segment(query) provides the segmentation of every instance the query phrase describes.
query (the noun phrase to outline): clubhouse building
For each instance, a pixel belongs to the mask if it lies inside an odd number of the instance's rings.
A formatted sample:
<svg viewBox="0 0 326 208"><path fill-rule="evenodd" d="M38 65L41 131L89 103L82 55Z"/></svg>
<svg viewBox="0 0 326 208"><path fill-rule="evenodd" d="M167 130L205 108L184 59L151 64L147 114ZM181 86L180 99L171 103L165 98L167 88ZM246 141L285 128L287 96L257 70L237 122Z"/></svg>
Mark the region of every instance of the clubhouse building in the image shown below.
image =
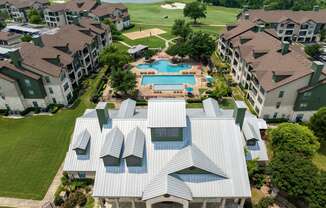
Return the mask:
<svg viewBox="0 0 326 208"><path fill-rule="evenodd" d="M147 108L137 108L134 100L128 99L122 102L119 110L107 110L107 103L99 103L95 109L87 109L83 115L76 119L72 140L64 162L64 169L71 178L94 178L93 196L99 199L102 206L107 207L109 203L118 207L126 205L133 208L147 207L191 207L195 208L206 207L235 207L242 208L246 199L251 197L250 187L246 164L246 159L250 160L256 158L261 161L267 161L266 146L259 133L267 128L265 122L246 111L246 105L242 102L236 102L235 110L225 110L220 108L216 100L210 98L203 101L203 109L186 109L186 102L182 99L150 99ZM245 154L245 146L248 150Z"/></svg>

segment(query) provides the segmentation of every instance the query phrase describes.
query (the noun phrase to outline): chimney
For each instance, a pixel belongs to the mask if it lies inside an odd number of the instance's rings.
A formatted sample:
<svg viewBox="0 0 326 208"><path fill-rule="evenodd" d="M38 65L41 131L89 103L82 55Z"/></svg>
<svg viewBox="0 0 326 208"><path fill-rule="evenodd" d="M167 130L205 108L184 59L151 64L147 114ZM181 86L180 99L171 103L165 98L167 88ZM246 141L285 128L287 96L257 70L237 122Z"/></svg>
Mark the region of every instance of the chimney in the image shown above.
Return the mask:
<svg viewBox="0 0 326 208"><path fill-rule="evenodd" d="M265 25L258 25L258 32L263 32L265 29Z"/></svg>
<svg viewBox="0 0 326 208"><path fill-rule="evenodd" d="M313 11L318 12L320 8L319 5L314 5L313 7Z"/></svg>
<svg viewBox="0 0 326 208"><path fill-rule="evenodd" d="M32 40L35 46L42 47L44 47L44 44L42 40L41 36L37 35L38 36L34 36L33 35Z"/></svg>
<svg viewBox="0 0 326 208"><path fill-rule="evenodd" d="M19 49L12 51L9 52L9 56L12 62L16 67L20 67L21 65L22 59L21 55L19 51Z"/></svg>
<svg viewBox="0 0 326 208"><path fill-rule="evenodd" d="M312 67L311 67L313 71L309 84L309 86L311 86L317 83L318 83L318 82L320 78L321 73L324 67L324 64L322 62L318 61L314 61L312 64Z"/></svg>
<svg viewBox="0 0 326 208"><path fill-rule="evenodd" d="M233 118L235 119L235 123L239 125L240 127L240 129L242 129L243 123L244 122L245 114L247 108L246 104L242 101L235 101L236 106L233 113Z"/></svg>
<svg viewBox="0 0 326 208"><path fill-rule="evenodd" d="M96 107L96 111L99 123L101 130L102 130L104 125L108 124L109 115L108 110L107 103L105 102L99 102Z"/></svg>
<svg viewBox="0 0 326 208"><path fill-rule="evenodd" d="M289 49L289 44L291 44L287 41L282 41L282 45L281 50L282 55L284 55L288 53Z"/></svg>
<svg viewBox="0 0 326 208"><path fill-rule="evenodd" d="M249 13L245 13L244 18L245 20L249 20L250 14Z"/></svg>

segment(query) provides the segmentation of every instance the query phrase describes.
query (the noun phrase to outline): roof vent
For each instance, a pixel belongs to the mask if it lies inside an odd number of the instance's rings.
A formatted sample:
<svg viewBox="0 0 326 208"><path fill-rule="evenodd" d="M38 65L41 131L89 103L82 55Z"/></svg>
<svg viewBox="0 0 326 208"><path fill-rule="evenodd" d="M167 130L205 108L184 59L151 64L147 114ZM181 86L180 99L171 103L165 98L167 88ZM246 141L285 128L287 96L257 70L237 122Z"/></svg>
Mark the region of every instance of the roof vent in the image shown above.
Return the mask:
<svg viewBox="0 0 326 208"><path fill-rule="evenodd" d="M107 124L108 124L109 116L107 105L107 103L105 102L99 102L96 107L96 111L99 123L101 129L102 131L103 126Z"/></svg>
<svg viewBox="0 0 326 208"><path fill-rule="evenodd" d="M290 43L287 41L282 41L281 50L282 55L284 55L288 53L289 51L289 47Z"/></svg>
<svg viewBox="0 0 326 208"><path fill-rule="evenodd" d="M236 106L233 113L233 118L235 119L235 123L239 125L242 130L242 128L245 116L245 113L247 108L246 104L242 101L235 101Z"/></svg>

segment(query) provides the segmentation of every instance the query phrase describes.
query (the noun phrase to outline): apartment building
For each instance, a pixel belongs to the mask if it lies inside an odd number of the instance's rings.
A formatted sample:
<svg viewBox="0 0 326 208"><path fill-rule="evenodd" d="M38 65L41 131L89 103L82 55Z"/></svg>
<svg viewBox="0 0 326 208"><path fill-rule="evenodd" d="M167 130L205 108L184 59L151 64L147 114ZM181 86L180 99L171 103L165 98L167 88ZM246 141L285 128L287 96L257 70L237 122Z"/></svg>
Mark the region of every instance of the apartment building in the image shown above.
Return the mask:
<svg viewBox="0 0 326 208"><path fill-rule="evenodd" d="M44 10L44 16L45 20L49 27L59 27L67 24L71 24L83 17L89 16L99 21L101 21L106 18L109 18L112 22L116 24L118 30L121 30L126 27L130 26L130 18L128 13L128 9L121 3L115 4L107 3L103 3L99 0L72 0L68 2L61 4L54 4L50 6Z"/></svg>
<svg viewBox="0 0 326 208"><path fill-rule="evenodd" d="M6 60L0 62L0 72L1 76L0 81L0 109L8 109L12 111L22 111L29 107L35 107L46 108L50 103L54 103L66 105L70 102L73 96L73 89L70 81L68 77L68 71L73 63L71 57L56 49L49 47L40 47L36 46L32 43L24 43L20 45L20 49L9 53L12 61Z"/></svg>
<svg viewBox="0 0 326 208"><path fill-rule="evenodd" d="M45 8L49 5L49 1L47 0L1 0L0 3L0 7L8 12L8 13L13 20L17 22L27 22L28 20L28 10L33 9L35 9L43 13L44 8Z"/></svg>
<svg viewBox="0 0 326 208"><path fill-rule="evenodd" d="M315 6L313 11L302 11L280 10L266 10L262 9L258 10L251 10L245 9L238 15L238 19L243 20L249 20L258 25L263 25L267 28L274 30L274 32L282 41L295 42L314 42L319 40L319 35L321 30L326 29L326 10L319 10L319 6Z"/></svg>
<svg viewBox="0 0 326 208"><path fill-rule="evenodd" d="M21 42L20 37L21 39L21 35L14 33L10 32L0 31L0 47L11 47Z"/></svg>
<svg viewBox="0 0 326 208"><path fill-rule="evenodd" d="M64 163L63 171L67 172L70 178L94 178L93 197L97 197L102 207L114 206L119 207L147 208L166 207L176 207L191 208L210 207L223 208L227 207L242 208L246 199L251 197L249 180L246 165L246 160L244 152L244 145L255 141L260 134L260 122L266 123L247 112L244 102L236 102L235 110L227 110L219 108L217 101L212 99L204 100L203 108L193 109L186 109L186 102L182 99L149 99L147 108L137 108L134 100L128 99L122 102L119 110L108 110L107 103L99 103L95 109L87 109L81 117L77 118L71 142ZM265 151L259 146L255 146L252 151Z"/></svg>
<svg viewBox="0 0 326 208"><path fill-rule="evenodd" d="M326 101L321 94L321 90L326 88L325 82L326 76L326 72L324 66L321 62L312 62L307 58L302 49L297 45L292 45L288 42L279 40L269 29L265 29L262 25L256 26L253 22L246 20L240 20L237 25L228 26L226 31L220 36L218 43L218 50L221 57L231 64L231 74L233 78L240 86L246 90L248 99L254 109L259 116L266 119L271 118L286 118L293 121L308 120L315 111L322 106L326 105Z"/></svg>
<svg viewBox="0 0 326 208"><path fill-rule="evenodd" d="M12 111L21 111L29 107L37 107L44 108L53 103L67 105L72 102L74 90L78 87L82 78L98 70L98 51L112 42L110 30L107 26L99 23L88 18L81 18L81 25L67 25L60 28L53 33L40 36L33 37L33 43L23 43L19 44L19 49L9 53L9 59L1 61L0 68L0 109L8 109Z"/></svg>

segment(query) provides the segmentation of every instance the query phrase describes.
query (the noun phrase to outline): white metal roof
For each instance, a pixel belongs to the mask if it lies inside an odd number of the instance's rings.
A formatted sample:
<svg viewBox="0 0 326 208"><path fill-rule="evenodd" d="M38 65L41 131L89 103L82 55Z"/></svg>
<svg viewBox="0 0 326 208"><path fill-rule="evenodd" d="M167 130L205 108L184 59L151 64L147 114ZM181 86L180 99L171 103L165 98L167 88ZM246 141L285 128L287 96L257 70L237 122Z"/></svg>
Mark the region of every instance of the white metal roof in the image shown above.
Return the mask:
<svg viewBox="0 0 326 208"><path fill-rule="evenodd" d="M209 98L208 98L204 100L203 103L204 110L207 116L212 117L217 117L220 113L220 111L218 103L215 99Z"/></svg>
<svg viewBox="0 0 326 208"><path fill-rule="evenodd" d="M73 147L74 151L76 149L86 150L88 145L91 138L91 136L87 129L85 129L85 130L81 132L77 138L77 139Z"/></svg>
<svg viewBox="0 0 326 208"><path fill-rule="evenodd" d="M143 158L144 148L145 140L145 136L143 132L137 127L136 127L130 132L129 132L126 138L125 145L124 153L123 154L123 158L130 156L135 156L141 158Z"/></svg>
<svg viewBox="0 0 326 208"><path fill-rule="evenodd" d="M145 187L142 198L143 200L147 200L153 198L165 195L166 194L188 200L192 200L192 194L188 186L182 181L172 176L168 175L158 175Z"/></svg>
<svg viewBox="0 0 326 208"><path fill-rule="evenodd" d="M122 149L123 142L124 140L124 136L122 132L120 131L118 127L116 127L114 128L106 134L104 143L102 146L101 150L100 157L111 156L116 158L120 158L121 153Z"/></svg>
<svg viewBox="0 0 326 208"><path fill-rule="evenodd" d="M148 127L153 128L176 127L186 127L186 103L184 99L150 99L148 102Z"/></svg>
<svg viewBox="0 0 326 208"><path fill-rule="evenodd" d="M136 101L135 101L131 99L127 99L122 102L118 113L118 117L123 118L129 118L133 116L135 109L136 105Z"/></svg>

